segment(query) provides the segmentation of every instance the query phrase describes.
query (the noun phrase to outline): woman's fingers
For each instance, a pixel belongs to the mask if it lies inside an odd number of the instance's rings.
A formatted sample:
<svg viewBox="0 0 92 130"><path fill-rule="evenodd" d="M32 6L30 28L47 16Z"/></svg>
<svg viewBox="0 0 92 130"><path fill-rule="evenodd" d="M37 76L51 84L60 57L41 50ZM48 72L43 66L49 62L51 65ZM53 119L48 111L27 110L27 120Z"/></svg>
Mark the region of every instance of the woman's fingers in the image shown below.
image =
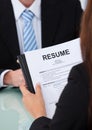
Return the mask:
<svg viewBox="0 0 92 130"><path fill-rule="evenodd" d="M23 96L25 96L29 94L31 94L27 88L26 86L22 85L21 84L20 89L21 91Z"/></svg>

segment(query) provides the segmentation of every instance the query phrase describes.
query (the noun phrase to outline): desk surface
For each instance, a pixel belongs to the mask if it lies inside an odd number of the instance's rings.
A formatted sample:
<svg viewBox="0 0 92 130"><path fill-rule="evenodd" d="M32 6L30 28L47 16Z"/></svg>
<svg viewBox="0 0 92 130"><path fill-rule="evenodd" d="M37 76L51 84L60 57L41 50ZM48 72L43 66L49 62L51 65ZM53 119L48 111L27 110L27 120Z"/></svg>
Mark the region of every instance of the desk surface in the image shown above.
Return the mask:
<svg viewBox="0 0 92 130"><path fill-rule="evenodd" d="M26 110L23 105L22 100L22 96L20 91L19 88L6 88L0 91L0 130L29 130L29 128L32 122L33 122L33 118L30 115Z"/></svg>

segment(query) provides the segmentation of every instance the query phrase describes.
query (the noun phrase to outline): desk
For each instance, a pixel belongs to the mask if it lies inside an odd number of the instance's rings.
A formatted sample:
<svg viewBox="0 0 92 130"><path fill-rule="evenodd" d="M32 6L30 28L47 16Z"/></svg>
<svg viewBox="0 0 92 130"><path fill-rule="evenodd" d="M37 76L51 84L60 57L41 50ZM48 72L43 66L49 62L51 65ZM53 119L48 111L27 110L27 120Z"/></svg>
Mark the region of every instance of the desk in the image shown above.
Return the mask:
<svg viewBox="0 0 92 130"><path fill-rule="evenodd" d="M22 95L19 89L20 88L15 88L11 87L13 88L6 88L0 91L0 130L29 130L29 128L31 124L33 121L33 119L24 107L23 103L22 102Z"/></svg>

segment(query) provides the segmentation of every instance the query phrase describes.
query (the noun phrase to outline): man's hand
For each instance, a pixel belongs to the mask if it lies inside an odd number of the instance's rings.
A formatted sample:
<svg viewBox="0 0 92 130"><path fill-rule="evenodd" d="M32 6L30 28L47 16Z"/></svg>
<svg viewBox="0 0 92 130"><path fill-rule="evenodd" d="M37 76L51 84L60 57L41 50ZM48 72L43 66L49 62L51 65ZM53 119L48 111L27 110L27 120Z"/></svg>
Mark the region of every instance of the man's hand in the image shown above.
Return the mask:
<svg viewBox="0 0 92 130"><path fill-rule="evenodd" d="M21 84L25 85L25 80L22 72L21 69L19 69L14 71L12 70L10 71L5 74L4 79L4 84L8 85L12 85L17 87L21 85Z"/></svg>

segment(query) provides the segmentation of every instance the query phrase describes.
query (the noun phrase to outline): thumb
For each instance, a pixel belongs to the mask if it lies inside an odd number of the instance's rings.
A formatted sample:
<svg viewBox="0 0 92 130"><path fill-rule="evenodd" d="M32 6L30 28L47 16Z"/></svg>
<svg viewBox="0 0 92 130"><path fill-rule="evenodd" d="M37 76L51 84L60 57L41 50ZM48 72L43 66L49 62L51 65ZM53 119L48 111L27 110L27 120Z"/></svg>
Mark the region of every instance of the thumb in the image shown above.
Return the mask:
<svg viewBox="0 0 92 130"><path fill-rule="evenodd" d="M42 95L41 88L40 84L37 84L36 87L36 94L38 95Z"/></svg>

